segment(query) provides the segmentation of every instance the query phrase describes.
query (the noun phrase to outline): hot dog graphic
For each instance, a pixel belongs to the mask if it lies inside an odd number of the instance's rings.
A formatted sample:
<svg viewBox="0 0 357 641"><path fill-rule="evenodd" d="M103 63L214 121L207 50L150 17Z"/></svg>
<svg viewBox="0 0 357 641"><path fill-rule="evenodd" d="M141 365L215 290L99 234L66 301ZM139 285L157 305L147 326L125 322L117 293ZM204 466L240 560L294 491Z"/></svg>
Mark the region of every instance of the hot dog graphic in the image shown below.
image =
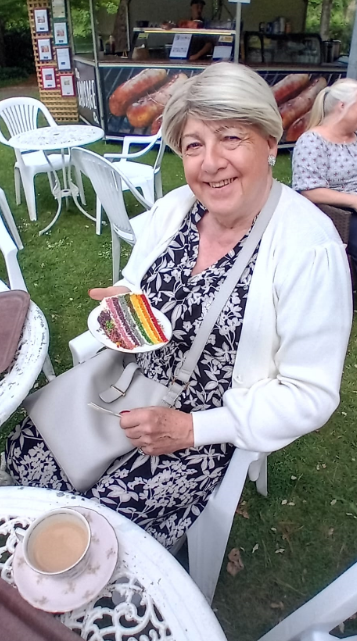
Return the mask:
<svg viewBox="0 0 357 641"><path fill-rule="evenodd" d="M282 104L279 108L282 120L284 130L288 129L290 125L312 108L312 106L318 93L327 86L327 80L323 77L319 77L312 81L309 86L305 89L296 97Z"/></svg>
<svg viewBox="0 0 357 641"><path fill-rule="evenodd" d="M167 102L178 85L187 79L187 75L183 73L177 73L168 82L157 91L144 97L128 106L126 114L131 125L136 128L141 128L149 126L157 118L161 115Z"/></svg>
<svg viewBox="0 0 357 641"><path fill-rule="evenodd" d="M309 83L310 78L308 73L304 73L300 74L289 74L276 84L272 86L272 90L277 103L279 105L293 98L299 94Z"/></svg>
<svg viewBox="0 0 357 641"><path fill-rule="evenodd" d="M159 87L164 84L167 79L167 71L164 69L150 69L145 69L117 87L110 97L109 100L109 109L112 115L117 116L121 116L125 115L128 106L133 103L146 94L151 91L155 91Z"/></svg>

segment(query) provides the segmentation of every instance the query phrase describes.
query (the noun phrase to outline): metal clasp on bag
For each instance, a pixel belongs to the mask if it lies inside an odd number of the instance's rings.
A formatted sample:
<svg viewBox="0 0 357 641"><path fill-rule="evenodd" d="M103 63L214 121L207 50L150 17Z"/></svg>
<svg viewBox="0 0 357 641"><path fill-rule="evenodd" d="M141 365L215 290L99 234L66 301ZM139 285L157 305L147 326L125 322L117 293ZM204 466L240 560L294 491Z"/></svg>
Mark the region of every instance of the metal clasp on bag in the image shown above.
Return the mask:
<svg viewBox="0 0 357 641"><path fill-rule="evenodd" d="M114 385L110 385L110 388L114 389L119 392L122 397L126 396L126 392L122 390L116 386Z"/></svg>

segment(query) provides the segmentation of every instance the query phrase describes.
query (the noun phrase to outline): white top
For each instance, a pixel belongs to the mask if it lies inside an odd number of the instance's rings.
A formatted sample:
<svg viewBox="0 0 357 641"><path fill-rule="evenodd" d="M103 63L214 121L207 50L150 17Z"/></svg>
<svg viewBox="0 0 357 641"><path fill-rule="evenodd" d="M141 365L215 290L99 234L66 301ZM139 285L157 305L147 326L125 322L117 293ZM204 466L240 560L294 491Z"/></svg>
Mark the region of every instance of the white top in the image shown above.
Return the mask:
<svg viewBox="0 0 357 641"><path fill-rule="evenodd" d="M12 137L8 140L8 144L13 147L24 151L41 150L45 151L63 149L89 144L97 141L104 137L104 131L99 127L83 125L61 125L57 126L51 126L39 128L18 134Z"/></svg>
<svg viewBox="0 0 357 641"><path fill-rule="evenodd" d="M0 536L8 556L4 554L0 567L0 576L9 583L13 583L12 564L15 540L14 527L25 526L45 511L62 506L81 506L95 510L106 518L115 530L119 546L118 562L109 585L85 606L59 616L60 620L68 627L80 632L81 638L87 638L91 632L97 641L103 638L106 632L115 630L117 639L127 638L129 628L121 624L126 617L130 621L131 632L136 639L161 639L167 641L227 641L225 636L216 618L202 594L187 573L167 550L145 531L122 515L92 500L71 494L48 489L21 487L0 487ZM120 602L113 610L97 602L104 597L111 598L117 581ZM107 617L107 625L103 627L102 616Z"/></svg>
<svg viewBox="0 0 357 641"><path fill-rule="evenodd" d="M0 382L0 425L2 425L20 405L24 399L29 393L40 373L47 354L49 341L49 333L46 320L41 310L31 301L25 322L22 335L20 341L16 354L9 368Z"/></svg>
<svg viewBox="0 0 357 641"><path fill-rule="evenodd" d="M300 436L323 426L337 407L343 366L352 322L352 292L349 267L344 246L332 222L308 200L284 185L277 208L263 236L250 287L243 327L232 377L232 388L223 395L223 407L193 413L195 447L212 443L229 442L240 448L261 452L270 452L282 448ZM196 198L188 186L182 186L156 202L151 211L142 215L144 232L139 235L120 282L138 293L143 275L169 244Z"/></svg>

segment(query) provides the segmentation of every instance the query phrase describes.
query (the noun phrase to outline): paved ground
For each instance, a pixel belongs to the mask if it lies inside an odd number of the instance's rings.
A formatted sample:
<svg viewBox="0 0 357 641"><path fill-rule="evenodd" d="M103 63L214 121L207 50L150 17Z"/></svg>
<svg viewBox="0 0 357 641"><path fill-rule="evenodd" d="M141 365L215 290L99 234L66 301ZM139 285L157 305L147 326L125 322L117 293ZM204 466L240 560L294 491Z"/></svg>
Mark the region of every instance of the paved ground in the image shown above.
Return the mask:
<svg viewBox="0 0 357 641"><path fill-rule="evenodd" d="M37 83L37 78L35 74L30 76L26 79L21 80L20 84L0 88L0 100L11 97L24 96L30 97L39 98L39 93Z"/></svg>

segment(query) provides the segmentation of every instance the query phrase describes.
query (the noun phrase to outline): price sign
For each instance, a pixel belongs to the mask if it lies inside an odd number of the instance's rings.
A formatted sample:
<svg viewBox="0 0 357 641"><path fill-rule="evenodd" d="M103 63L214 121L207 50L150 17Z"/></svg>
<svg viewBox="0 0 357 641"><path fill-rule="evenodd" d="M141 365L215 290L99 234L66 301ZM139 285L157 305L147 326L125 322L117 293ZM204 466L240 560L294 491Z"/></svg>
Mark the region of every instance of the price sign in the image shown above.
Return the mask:
<svg viewBox="0 0 357 641"><path fill-rule="evenodd" d="M192 34L176 34L173 41L170 53L170 58L186 58L188 53L189 48L192 36Z"/></svg>

